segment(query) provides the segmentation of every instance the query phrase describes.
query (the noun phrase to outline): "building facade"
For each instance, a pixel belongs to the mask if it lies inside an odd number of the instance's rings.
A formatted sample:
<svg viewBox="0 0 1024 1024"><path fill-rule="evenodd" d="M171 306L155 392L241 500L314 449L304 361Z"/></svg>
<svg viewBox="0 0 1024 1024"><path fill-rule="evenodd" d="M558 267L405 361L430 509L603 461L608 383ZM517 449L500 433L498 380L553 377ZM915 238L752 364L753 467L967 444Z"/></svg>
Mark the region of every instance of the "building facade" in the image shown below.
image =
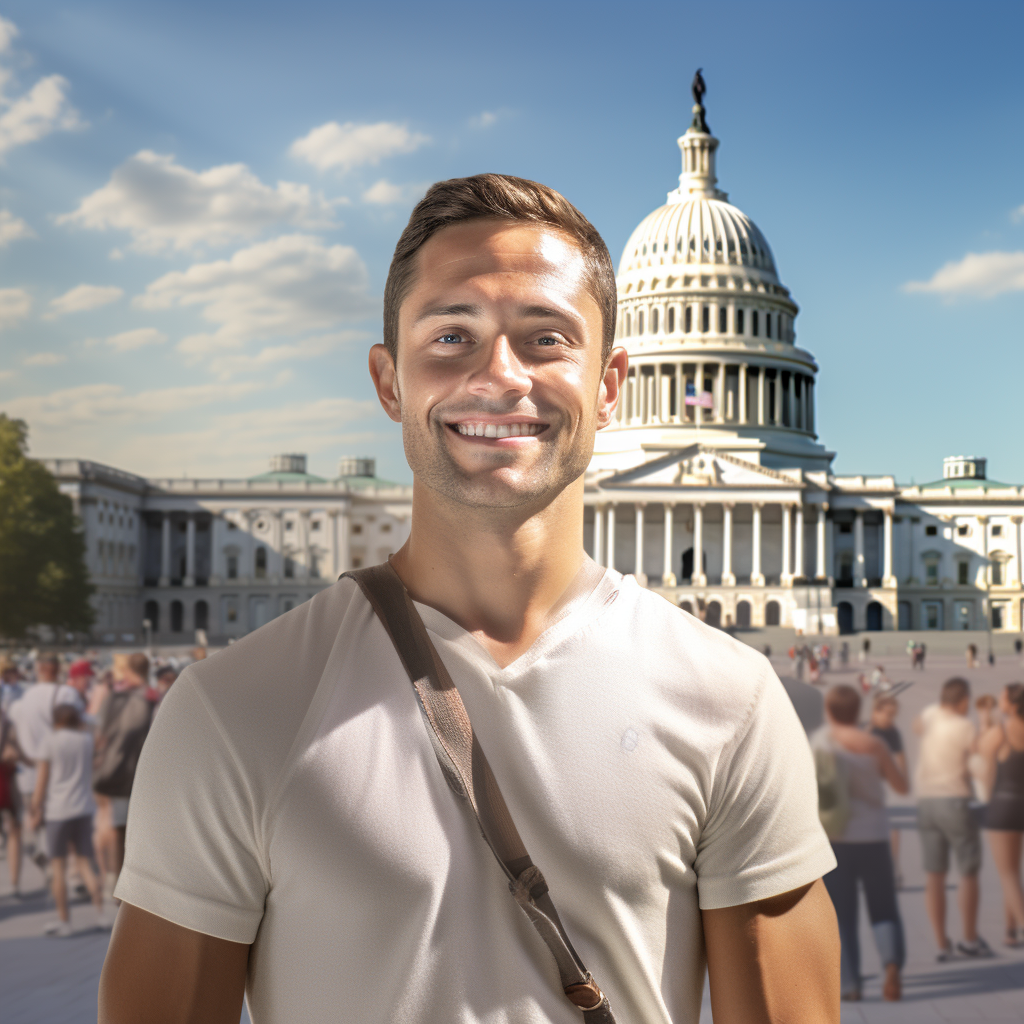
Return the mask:
<svg viewBox="0 0 1024 1024"><path fill-rule="evenodd" d="M337 479L327 480L307 473L304 455L282 455L273 458L270 471L248 479L146 479L100 464L74 459L44 460L65 494L71 497L84 528L89 572L94 585L95 639L105 642L193 642L198 634L217 644L242 636L316 594L348 569L384 560L407 539L410 524L411 488L377 479L373 459L343 459Z"/></svg>
<svg viewBox="0 0 1024 1024"><path fill-rule="evenodd" d="M900 486L892 476L837 476L830 470L834 454L818 441L815 397L818 363L796 340L797 305L780 279L771 248L755 224L716 185L717 140L708 129L703 108L695 106L693 124L678 141L683 156L679 186L632 233L619 264L617 336L630 355L629 371L613 423L600 434L586 478L585 544L597 562L635 576L669 600L722 626L792 626L810 634L889 629L1023 629L1022 538L1024 488L989 481L984 458L947 458L941 479L930 485ZM348 568L380 561L402 544L410 532L411 488L377 480L371 460L345 460L332 482L307 474L304 456L276 456L269 472L246 480L149 480L90 462L60 459L46 463L75 503L85 530L97 612L96 638L112 642L142 639L145 621L158 641L182 641L202 629L214 643L243 635L315 594Z"/></svg>

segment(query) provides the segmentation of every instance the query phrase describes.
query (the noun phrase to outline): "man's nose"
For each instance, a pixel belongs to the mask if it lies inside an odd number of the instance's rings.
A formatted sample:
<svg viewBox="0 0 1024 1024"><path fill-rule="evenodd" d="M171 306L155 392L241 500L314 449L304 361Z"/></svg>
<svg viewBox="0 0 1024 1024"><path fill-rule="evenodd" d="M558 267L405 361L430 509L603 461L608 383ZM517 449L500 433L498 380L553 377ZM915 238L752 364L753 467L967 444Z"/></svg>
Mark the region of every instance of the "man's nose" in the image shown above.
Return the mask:
<svg viewBox="0 0 1024 1024"><path fill-rule="evenodd" d="M474 393L498 396L510 393L527 393L531 386L531 379L522 360L508 337L502 334L492 342L486 356L486 363L471 377L470 388Z"/></svg>

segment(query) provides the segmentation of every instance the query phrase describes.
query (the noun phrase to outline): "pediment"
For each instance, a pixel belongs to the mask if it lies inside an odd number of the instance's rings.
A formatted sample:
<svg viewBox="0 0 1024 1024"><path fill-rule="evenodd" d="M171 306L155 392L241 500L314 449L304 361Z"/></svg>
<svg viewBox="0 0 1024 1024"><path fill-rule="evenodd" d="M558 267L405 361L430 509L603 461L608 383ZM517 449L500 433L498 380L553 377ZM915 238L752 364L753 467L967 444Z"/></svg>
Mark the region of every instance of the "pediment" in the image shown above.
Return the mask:
<svg viewBox="0 0 1024 1024"><path fill-rule="evenodd" d="M710 487L743 488L747 487L784 489L803 488L804 484L798 479L729 454L700 445L692 445L659 456L629 470L602 479L598 485L603 489L622 489L655 487L706 488Z"/></svg>

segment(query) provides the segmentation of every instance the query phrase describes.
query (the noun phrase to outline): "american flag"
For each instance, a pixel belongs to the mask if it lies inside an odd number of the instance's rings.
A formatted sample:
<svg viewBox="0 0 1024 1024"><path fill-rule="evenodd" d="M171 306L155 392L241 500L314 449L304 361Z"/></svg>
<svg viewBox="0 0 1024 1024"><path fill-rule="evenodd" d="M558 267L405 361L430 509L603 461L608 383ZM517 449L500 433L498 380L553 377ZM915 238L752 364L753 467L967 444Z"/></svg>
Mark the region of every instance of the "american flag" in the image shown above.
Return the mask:
<svg viewBox="0 0 1024 1024"><path fill-rule="evenodd" d="M687 383L686 388L685 405L690 406L698 406L709 409L713 408L713 397L711 392L707 391L702 391L698 396L694 384Z"/></svg>

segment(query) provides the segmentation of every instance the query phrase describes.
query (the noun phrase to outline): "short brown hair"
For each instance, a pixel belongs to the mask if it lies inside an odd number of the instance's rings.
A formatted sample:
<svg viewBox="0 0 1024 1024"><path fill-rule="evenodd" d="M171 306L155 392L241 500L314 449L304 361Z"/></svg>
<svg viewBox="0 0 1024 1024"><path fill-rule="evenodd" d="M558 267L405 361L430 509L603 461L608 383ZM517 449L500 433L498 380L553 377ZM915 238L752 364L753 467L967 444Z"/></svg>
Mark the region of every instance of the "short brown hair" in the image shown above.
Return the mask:
<svg viewBox="0 0 1024 1024"><path fill-rule="evenodd" d="M144 681L149 679L150 663L148 656L140 652L132 653L127 659L126 664L130 671Z"/></svg>
<svg viewBox="0 0 1024 1024"><path fill-rule="evenodd" d="M861 698L859 693L851 686L844 684L837 684L830 688L825 697L825 706L830 716L837 722L844 725L855 725L858 719L861 707Z"/></svg>
<svg viewBox="0 0 1024 1024"><path fill-rule="evenodd" d="M944 683L941 691L940 700L941 705L949 707L955 707L970 696L970 687L968 681L955 676Z"/></svg>
<svg viewBox="0 0 1024 1024"><path fill-rule="evenodd" d="M587 269L587 287L600 306L602 317L602 359L606 361L614 343L617 302L615 272L607 246L596 229L580 212L559 193L549 187L530 180L506 175L488 173L436 182L415 207L395 249L384 291L383 343L397 364L399 310L414 281L416 255L425 243L441 229L467 221L490 218L550 225L568 234L580 247Z"/></svg>
<svg viewBox="0 0 1024 1024"><path fill-rule="evenodd" d="M56 706L53 711L53 723L55 727L69 728L73 729L78 727L81 723L81 718L79 710L75 705L64 703Z"/></svg>

